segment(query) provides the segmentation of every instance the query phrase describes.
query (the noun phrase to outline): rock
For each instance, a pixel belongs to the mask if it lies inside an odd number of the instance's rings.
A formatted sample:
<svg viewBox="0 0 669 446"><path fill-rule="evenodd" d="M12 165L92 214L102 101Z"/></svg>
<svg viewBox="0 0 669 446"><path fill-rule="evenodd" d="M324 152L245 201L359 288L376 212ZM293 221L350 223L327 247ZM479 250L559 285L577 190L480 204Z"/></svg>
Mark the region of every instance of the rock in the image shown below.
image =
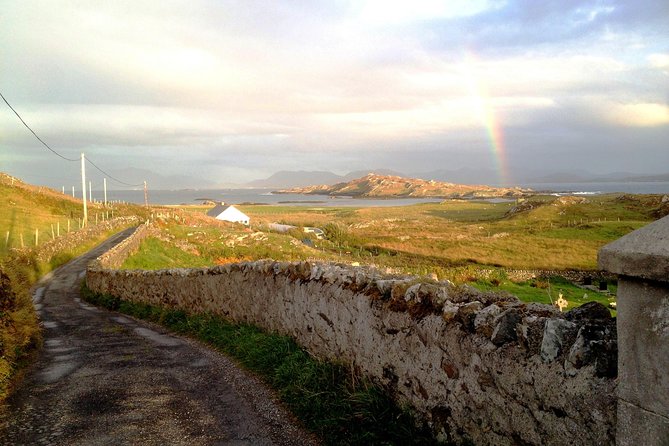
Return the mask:
<svg viewBox="0 0 669 446"><path fill-rule="evenodd" d="M457 313L456 318L463 326L467 331L471 332L475 332L474 324L475 318L478 312L483 308L483 304L478 301L472 301L459 306Z"/></svg>
<svg viewBox="0 0 669 446"><path fill-rule="evenodd" d="M610 311L602 304L598 302L592 301L584 304L565 313L565 318L570 321L576 322L580 321L598 319L603 319L607 320L612 318Z"/></svg>
<svg viewBox="0 0 669 446"><path fill-rule="evenodd" d="M449 359L445 357L444 357L441 362L441 367L449 378L452 379L457 379L459 376L459 372L457 366Z"/></svg>
<svg viewBox="0 0 669 446"><path fill-rule="evenodd" d="M613 377L617 376L617 344L615 323L610 322L606 323L588 323L582 326L579 330L576 339L569 352L565 365L568 372L572 376L576 374L576 370L581 368L590 364L595 364L595 376L606 377Z"/></svg>
<svg viewBox="0 0 669 446"><path fill-rule="evenodd" d="M437 286L435 291L432 297L432 301L435 306L438 307L445 305L449 298L449 286Z"/></svg>
<svg viewBox="0 0 669 446"><path fill-rule="evenodd" d="M514 341L517 339L516 328L517 324L522 320L522 318L519 312L516 308L510 308L499 315L495 320L495 327L490 339L495 345L500 346L508 342Z"/></svg>
<svg viewBox="0 0 669 446"><path fill-rule="evenodd" d="M540 351L541 344L542 342L546 318L544 317L532 315L527 317L520 323L516 327L516 333L518 338L519 344L527 349L532 354Z"/></svg>
<svg viewBox="0 0 669 446"><path fill-rule="evenodd" d="M548 319L545 324L543 337L541 345L541 357L544 362L552 362L558 357L568 343L569 339L574 337L578 326L574 323L563 319Z"/></svg>
<svg viewBox="0 0 669 446"><path fill-rule="evenodd" d="M442 310L442 316L444 320L449 321L455 319L458 315L460 308L459 306L447 300L443 305Z"/></svg>
<svg viewBox="0 0 669 446"><path fill-rule="evenodd" d="M527 313L537 316L544 317L560 317L561 313L555 306L540 303L532 302L526 304L526 309Z"/></svg>
<svg viewBox="0 0 669 446"><path fill-rule="evenodd" d="M476 332L484 335L489 338L491 337L494 329L493 322L497 316L501 313L501 308L494 304L492 304L479 311L474 320L474 328Z"/></svg>
<svg viewBox="0 0 669 446"><path fill-rule="evenodd" d="M375 282L377 288L382 298L386 299L390 297L392 289L394 284L394 280L388 279L377 279Z"/></svg>
<svg viewBox="0 0 669 446"><path fill-rule="evenodd" d="M426 283L419 283L409 287L405 293L404 299L408 302L423 303L433 303L433 298L436 297L439 291L438 287L432 284Z"/></svg>

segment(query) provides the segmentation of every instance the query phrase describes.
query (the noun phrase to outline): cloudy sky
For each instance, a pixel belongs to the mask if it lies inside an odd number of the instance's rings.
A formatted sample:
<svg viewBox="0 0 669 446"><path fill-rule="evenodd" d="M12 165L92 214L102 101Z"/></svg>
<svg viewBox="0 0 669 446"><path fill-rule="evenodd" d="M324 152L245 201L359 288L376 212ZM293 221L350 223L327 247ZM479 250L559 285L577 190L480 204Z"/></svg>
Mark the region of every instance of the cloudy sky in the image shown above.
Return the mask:
<svg viewBox="0 0 669 446"><path fill-rule="evenodd" d="M189 0L41 1L4 1L0 16L0 91L44 141L67 157L76 158L83 150L96 164L123 179L123 168L145 168L162 174L193 176L203 183L242 183L283 170L329 170L340 174L359 169L387 168L408 172L479 167L496 171L490 182L513 181L521 172L584 169L597 173L624 171L643 173L669 173L669 3L665 0L584 0L316 1ZM63 161L41 146L4 103L0 103L0 170L39 184L76 184L78 163Z"/></svg>

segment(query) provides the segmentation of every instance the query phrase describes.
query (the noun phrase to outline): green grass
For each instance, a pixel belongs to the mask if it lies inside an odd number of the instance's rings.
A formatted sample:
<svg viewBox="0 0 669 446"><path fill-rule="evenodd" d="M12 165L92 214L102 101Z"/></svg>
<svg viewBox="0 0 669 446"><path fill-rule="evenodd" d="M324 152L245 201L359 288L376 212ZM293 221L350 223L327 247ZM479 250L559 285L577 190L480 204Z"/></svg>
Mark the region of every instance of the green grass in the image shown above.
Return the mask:
<svg viewBox="0 0 669 446"><path fill-rule="evenodd" d="M579 306L591 301L596 301L609 308L609 303L615 302L615 295L618 287L614 284L609 284L609 290L611 294L607 295L578 287L562 277L555 276L545 279L534 279L529 281L517 283L507 279L488 281L490 280L477 280L471 283L474 287L486 291L506 291L516 296L521 300L525 302L537 302L547 304L551 304L557 300L560 293L569 303L565 311ZM611 310L614 317L616 314L615 310Z"/></svg>
<svg viewBox="0 0 669 446"><path fill-rule="evenodd" d="M215 316L189 314L183 311L127 302L111 296L93 293L84 286L81 295L89 302L136 317L159 323L176 332L195 337L236 359L244 367L256 373L278 392L281 400L302 422L311 431L318 435L327 445L424 445L437 444L425 427L418 427L410 412L397 406L382 389L366 380L353 377L350 369L344 365L319 361L302 349L289 337L268 333L250 325L233 324Z"/></svg>
<svg viewBox="0 0 669 446"><path fill-rule="evenodd" d="M137 254L129 257L120 268L125 269L142 269L151 270L175 268L187 265L191 267L199 267L210 266L213 262L212 258L203 257L190 253L188 253L178 248L162 242L154 237L149 237L141 242L140 248Z"/></svg>

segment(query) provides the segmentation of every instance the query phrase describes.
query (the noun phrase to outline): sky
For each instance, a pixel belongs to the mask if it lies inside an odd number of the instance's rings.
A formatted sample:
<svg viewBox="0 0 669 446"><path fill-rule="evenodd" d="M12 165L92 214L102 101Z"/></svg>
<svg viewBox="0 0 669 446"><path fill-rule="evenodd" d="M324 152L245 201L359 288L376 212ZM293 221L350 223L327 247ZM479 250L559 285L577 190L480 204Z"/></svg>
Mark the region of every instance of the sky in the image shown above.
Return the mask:
<svg viewBox="0 0 669 446"><path fill-rule="evenodd" d="M354 170L385 168L408 172L478 168L494 171L490 183L510 183L529 172L587 170L597 174L618 171L653 174L669 172L669 7L667 0L564 0L338 1L168 0L62 1L7 0L0 11L0 91L42 140L65 157L76 159L82 153L121 182L130 169L146 169L165 175L189 177L193 187L247 182L283 170L326 170L341 174ZM77 184L79 163L62 160L42 146L5 104L0 102L0 170L34 183L68 187ZM100 173L89 174L98 183Z"/></svg>

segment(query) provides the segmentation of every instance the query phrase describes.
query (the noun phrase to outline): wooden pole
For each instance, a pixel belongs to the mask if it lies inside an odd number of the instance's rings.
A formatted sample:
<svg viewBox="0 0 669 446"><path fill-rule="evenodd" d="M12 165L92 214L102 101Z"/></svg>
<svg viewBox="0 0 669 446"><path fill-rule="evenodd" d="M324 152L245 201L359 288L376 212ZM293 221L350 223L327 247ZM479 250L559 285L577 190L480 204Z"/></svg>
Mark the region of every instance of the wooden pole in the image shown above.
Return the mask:
<svg viewBox="0 0 669 446"><path fill-rule="evenodd" d="M58 220L57 225L57 236L60 237L60 223Z"/></svg>
<svg viewBox="0 0 669 446"><path fill-rule="evenodd" d="M72 188L72 197L75 197L75 189L73 185Z"/></svg>
<svg viewBox="0 0 669 446"><path fill-rule="evenodd" d="M87 206L86 185L85 162L85 156L83 152L81 154L81 168L82 190L83 212L83 220L85 226L88 217L87 212ZM81 223L80 226L81 229Z"/></svg>
<svg viewBox="0 0 669 446"><path fill-rule="evenodd" d="M52 240L55 239L55 233L53 224L51 224L51 230Z"/></svg>
<svg viewBox="0 0 669 446"><path fill-rule="evenodd" d="M104 205L106 208L107 204L107 183L106 178L103 178L103 182L104 198Z"/></svg>
<svg viewBox="0 0 669 446"><path fill-rule="evenodd" d="M21 233L20 236L21 248L24 248L24 242L23 233Z"/></svg>
<svg viewBox="0 0 669 446"><path fill-rule="evenodd" d="M38 246L39 242L39 233L38 229L35 229L35 246Z"/></svg>
<svg viewBox="0 0 669 446"><path fill-rule="evenodd" d="M67 231L69 234L70 230L70 219L68 219L67 222Z"/></svg>
<svg viewBox="0 0 669 446"><path fill-rule="evenodd" d="M10 230L6 232L5 242L5 246L7 247L9 243Z"/></svg>

